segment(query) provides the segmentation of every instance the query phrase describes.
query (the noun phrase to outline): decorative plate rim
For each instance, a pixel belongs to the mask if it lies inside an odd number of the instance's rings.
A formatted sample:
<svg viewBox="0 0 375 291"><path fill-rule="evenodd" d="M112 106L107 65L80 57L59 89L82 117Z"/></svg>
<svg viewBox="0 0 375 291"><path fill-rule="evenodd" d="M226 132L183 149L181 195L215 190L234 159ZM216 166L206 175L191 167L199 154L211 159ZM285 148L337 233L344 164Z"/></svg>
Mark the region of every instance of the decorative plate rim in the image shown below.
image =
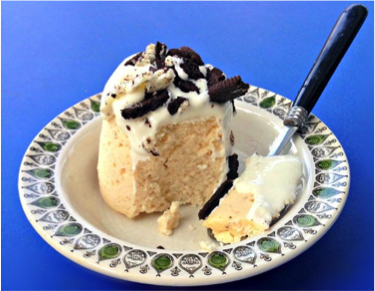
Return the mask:
<svg viewBox="0 0 375 291"><path fill-rule="evenodd" d="M56 117L43 128L32 141L25 153L20 167L18 188L23 209L31 224L43 239L62 255L85 267L106 275L126 280L157 285L191 286L224 283L253 276L274 268L292 259L303 252L319 240L335 222L344 207L349 192L350 172L346 154L336 137L322 121L311 115L299 134L306 144L313 160L314 185L311 193L305 197L306 201L303 208L293 214L293 219L271 232L230 245L222 247L212 253L192 251L170 251L137 246L105 234L83 219L79 221L63 196L59 195L54 175L59 153L74 133L99 116L100 94L96 94L72 106ZM251 85L248 92L236 100L257 106L282 119L284 118L291 104L290 100L277 94Z"/></svg>

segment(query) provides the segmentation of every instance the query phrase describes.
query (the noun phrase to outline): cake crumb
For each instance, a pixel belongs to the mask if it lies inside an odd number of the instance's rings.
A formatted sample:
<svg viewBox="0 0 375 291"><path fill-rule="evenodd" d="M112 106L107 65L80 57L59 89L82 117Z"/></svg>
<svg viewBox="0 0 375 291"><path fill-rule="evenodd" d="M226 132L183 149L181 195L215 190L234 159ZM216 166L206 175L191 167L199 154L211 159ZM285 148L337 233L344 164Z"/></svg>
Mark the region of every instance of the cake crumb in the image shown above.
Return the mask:
<svg viewBox="0 0 375 291"><path fill-rule="evenodd" d="M215 243L211 243L207 241L200 241L199 243L201 248L203 248L201 249L209 252L212 252L216 250L217 246Z"/></svg>
<svg viewBox="0 0 375 291"><path fill-rule="evenodd" d="M159 226L159 229L158 229L161 234L168 235L168 236L172 235L172 230L178 226L179 225L180 215L179 210L180 202L178 201L173 201L169 209L165 211L164 212L158 219L157 221Z"/></svg>
<svg viewBox="0 0 375 291"><path fill-rule="evenodd" d="M207 169L207 164L199 164L197 165L198 169L203 170Z"/></svg>

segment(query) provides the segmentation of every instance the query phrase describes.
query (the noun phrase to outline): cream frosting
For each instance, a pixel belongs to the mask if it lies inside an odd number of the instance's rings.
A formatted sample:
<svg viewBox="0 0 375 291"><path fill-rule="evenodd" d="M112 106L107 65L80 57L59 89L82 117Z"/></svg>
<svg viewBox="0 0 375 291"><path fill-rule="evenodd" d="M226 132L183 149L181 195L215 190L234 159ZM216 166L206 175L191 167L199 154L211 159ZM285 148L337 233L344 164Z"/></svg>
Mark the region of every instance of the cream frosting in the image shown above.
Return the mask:
<svg viewBox="0 0 375 291"><path fill-rule="evenodd" d="M289 203L293 203L296 198L296 191L297 185L302 175L302 165L299 159L295 156L285 155L269 157L262 157L256 154L246 160L246 166L245 170L234 182L234 188L239 193L245 194L252 193L254 201L247 215L247 219L267 229L273 218L278 217L281 210Z"/></svg>

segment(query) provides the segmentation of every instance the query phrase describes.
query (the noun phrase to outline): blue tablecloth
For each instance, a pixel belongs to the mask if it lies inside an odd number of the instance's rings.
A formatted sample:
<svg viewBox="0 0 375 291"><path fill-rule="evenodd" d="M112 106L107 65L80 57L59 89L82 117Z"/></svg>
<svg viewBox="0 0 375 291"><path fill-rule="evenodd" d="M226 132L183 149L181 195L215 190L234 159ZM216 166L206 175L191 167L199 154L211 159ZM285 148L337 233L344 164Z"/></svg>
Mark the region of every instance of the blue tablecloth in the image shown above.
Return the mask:
<svg viewBox="0 0 375 291"><path fill-rule="evenodd" d="M189 46L200 52L205 62L213 63L229 76L241 75L245 81L293 99L318 54L337 18L350 2L223 2L201 3L154 2L144 3L109 2L2 2L2 39L2 289L56 289L60 290L101 289L167 289L108 278L75 264L52 249L36 232L26 219L20 204L17 187L18 172L23 155L32 139L54 117L80 100L101 91L110 74L124 57L141 50L150 42L163 41L170 47ZM351 166L351 186L349 198L342 214L330 231L313 247L287 264L263 274L247 279L218 286L206 286L201 289L373 289L374 267L374 110L374 2L364 2L369 9L368 18L326 89L313 112L323 120L337 136L346 152Z"/></svg>

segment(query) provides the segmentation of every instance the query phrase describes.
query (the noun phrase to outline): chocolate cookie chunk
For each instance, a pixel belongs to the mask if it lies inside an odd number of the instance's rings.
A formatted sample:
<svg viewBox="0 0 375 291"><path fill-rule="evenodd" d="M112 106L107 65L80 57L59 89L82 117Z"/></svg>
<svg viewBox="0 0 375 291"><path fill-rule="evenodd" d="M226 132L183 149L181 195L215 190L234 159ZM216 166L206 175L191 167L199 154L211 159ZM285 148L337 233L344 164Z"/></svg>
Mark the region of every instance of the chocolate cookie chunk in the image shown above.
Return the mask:
<svg viewBox="0 0 375 291"><path fill-rule="evenodd" d="M130 59L126 62L125 63L124 65L127 66L127 65L134 66L139 59L142 55L143 53L141 52L137 54Z"/></svg>
<svg viewBox="0 0 375 291"><path fill-rule="evenodd" d="M221 185L211 197L204 205L198 214L199 219L202 220L206 219L211 213L219 204L220 199L225 196L233 186L233 181L231 180L225 180Z"/></svg>
<svg viewBox="0 0 375 291"><path fill-rule="evenodd" d="M224 103L230 100L232 100L243 95L248 91L249 85L243 82L240 76L237 76L232 78L221 81L211 86L208 91L210 97L210 101L218 103Z"/></svg>
<svg viewBox="0 0 375 291"><path fill-rule="evenodd" d="M198 80L196 79L204 78L204 76L200 70L198 65L193 61L187 58L184 58L184 64L183 62L180 66L183 70L189 77L191 79Z"/></svg>
<svg viewBox="0 0 375 291"><path fill-rule="evenodd" d="M212 68L214 69L207 69L207 74L206 76L208 87L210 87L215 84L224 80L225 80L225 76L221 70L217 68Z"/></svg>
<svg viewBox="0 0 375 291"><path fill-rule="evenodd" d="M186 57L185 53L179 49L169 49L167 52L167 56L171 56L173 57L178 56L176 57L182 58Z"/></svg>
<svg viewBox="0 0 375 291"><path fill-rule="evenodd" d="M164 60L166 56L167 50L167 46L163 43L157 42L155 48L155 56L157 60Z"/></svg>
<svg viewBox="0 0 375 291"><path fill-rule="evenodd" d="M236 179L238 176L238 170L239 166L238 155L236 154L234 154L228 157L228 163L229 171L227 174L227 179L232 180Z"/></svg>
<svg viewBox="0 0 375 291"><path fill-rule="evenodd" d="M193 91L197 92L199 95L199 88L193 83L189 81L182 80L178 75L176 71L175 73L175 78L173 82L175 86L179 88L182 91L186 93Z"/></svg>
<svg viewBox="0 0 375 291"><path fill-rule="evenodd" d="M177 97L177 98L173 100L168 104L167 108L169 113L172 115L176 114L179 108L183 102L188 101L188 99L183 97Z"/></svg>
<svg viewBox="0 0 375 291"><path fill-rule="evenodd" d="M183 46L179 49L185 54L185 58L189 58L190 59L194 62L199 66L204 65L204 63L201 58L200 55L190 48L185 46Z"/></svg>
<svg viewBox="0 0 375 291"><path fill-rule="evenodd" d="M150 111L154 111L164 104L166 103L169 98L169 94L167 90L162 90L154 93L154 95L150 98L134 104L129 107L125 108L121 111L122 117L125 119L134 119L142 116L150 112Z"/></svg>

